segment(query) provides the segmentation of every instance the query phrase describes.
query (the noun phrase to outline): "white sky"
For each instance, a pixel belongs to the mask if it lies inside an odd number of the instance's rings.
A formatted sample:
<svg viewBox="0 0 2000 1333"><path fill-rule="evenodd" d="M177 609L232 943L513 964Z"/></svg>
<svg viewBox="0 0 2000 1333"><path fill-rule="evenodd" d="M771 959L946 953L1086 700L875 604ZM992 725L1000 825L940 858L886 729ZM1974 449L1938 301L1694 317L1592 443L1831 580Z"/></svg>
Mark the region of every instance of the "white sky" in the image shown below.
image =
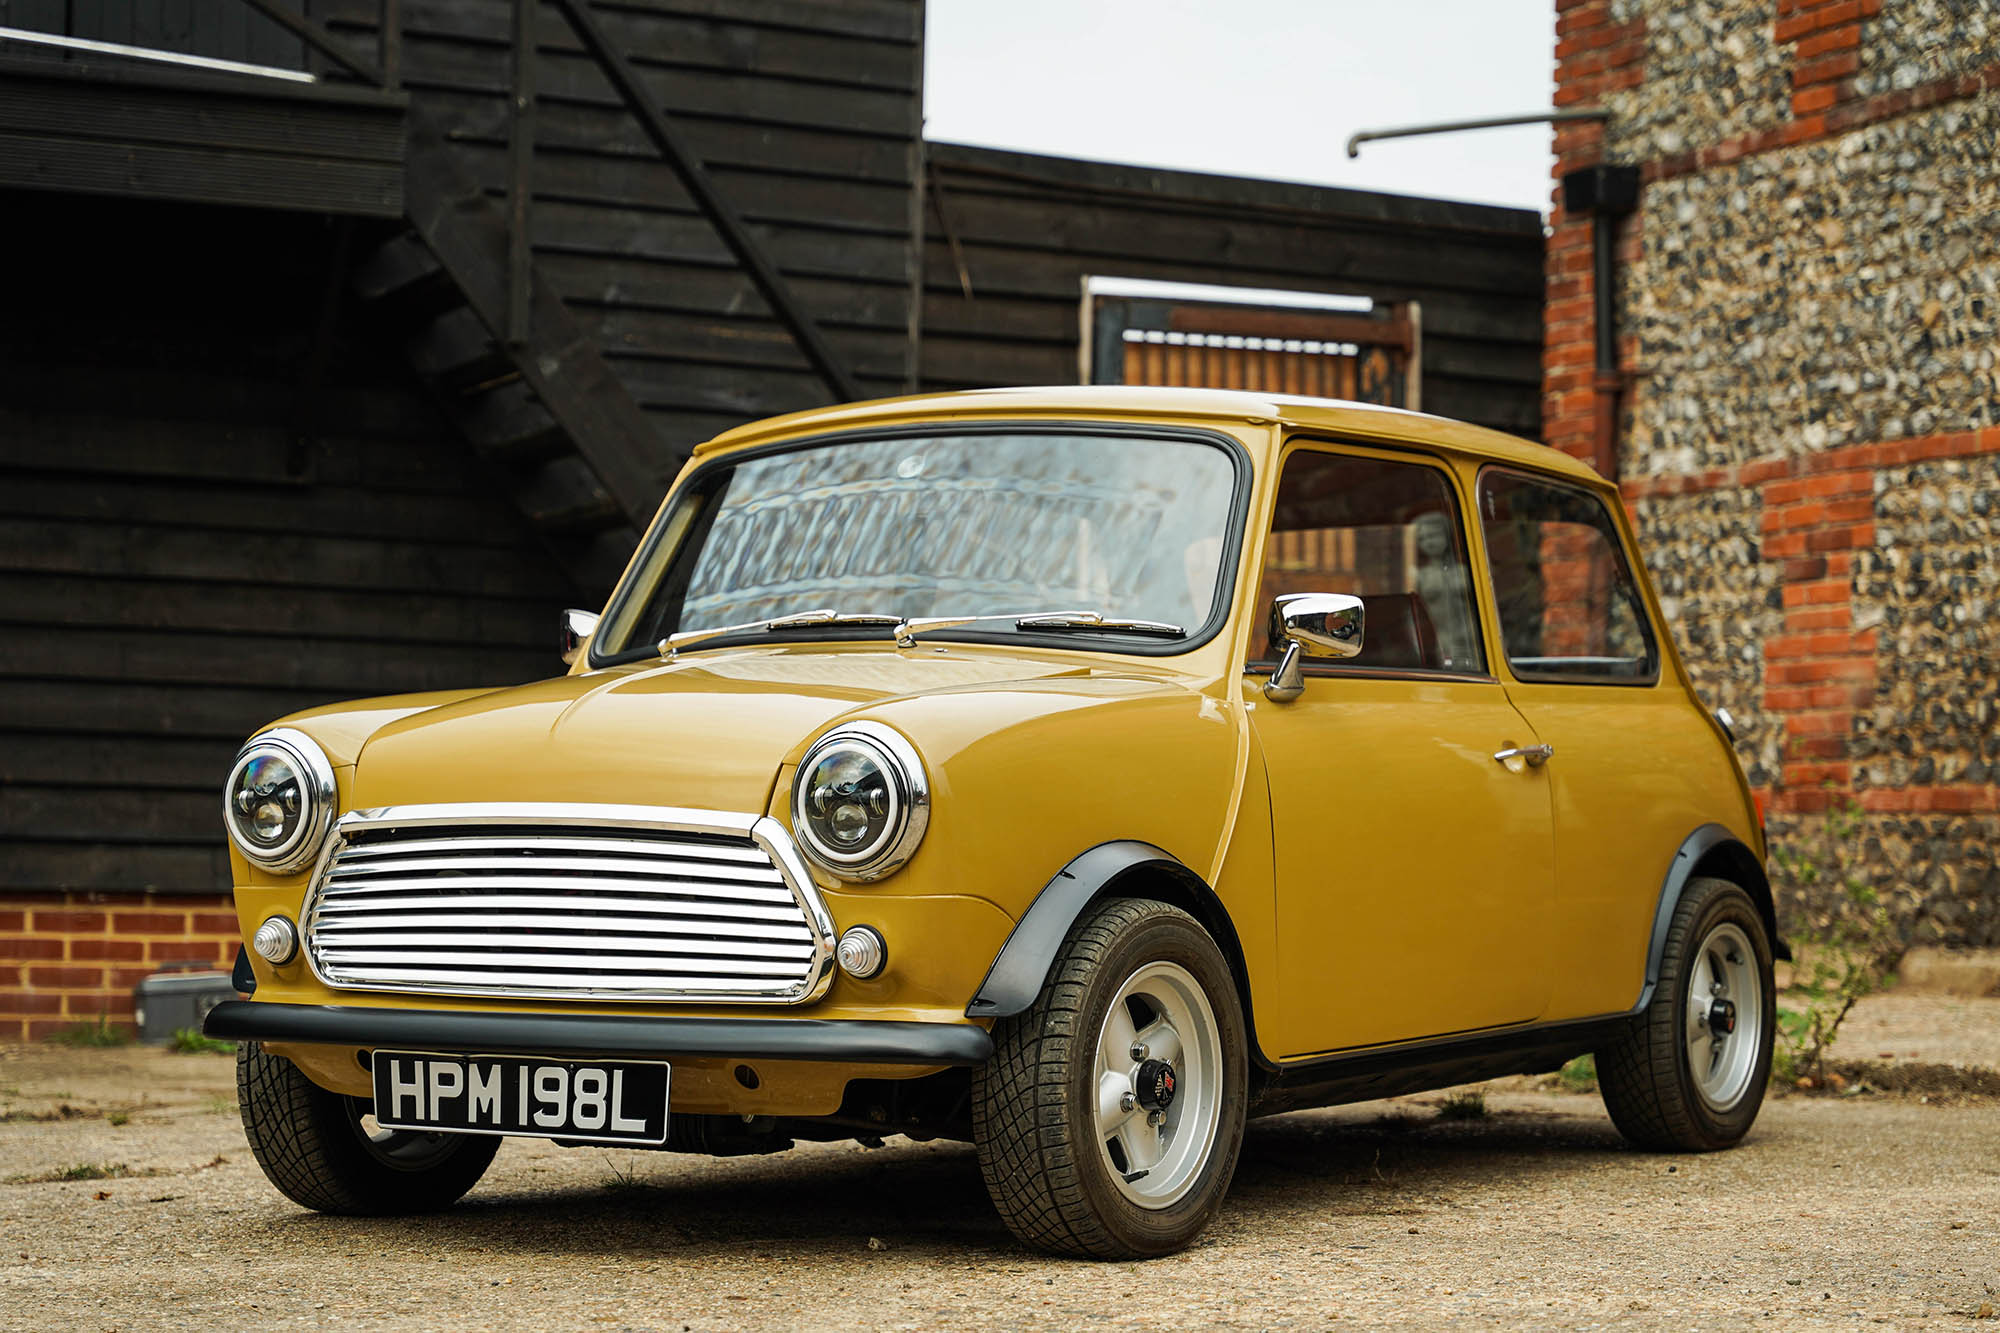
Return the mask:
<svg viewBox="0 0 2000 1333"><path fill-rule="evenodd" d="M1551 184L1550 127L1539 125L1364 144L1358 160L1345 157L1344 139L1357 129L1535 111L1551 105L1555 0L1055 0L928 0L926 135L933 139L1045 153L1547 209Z"/></svg>

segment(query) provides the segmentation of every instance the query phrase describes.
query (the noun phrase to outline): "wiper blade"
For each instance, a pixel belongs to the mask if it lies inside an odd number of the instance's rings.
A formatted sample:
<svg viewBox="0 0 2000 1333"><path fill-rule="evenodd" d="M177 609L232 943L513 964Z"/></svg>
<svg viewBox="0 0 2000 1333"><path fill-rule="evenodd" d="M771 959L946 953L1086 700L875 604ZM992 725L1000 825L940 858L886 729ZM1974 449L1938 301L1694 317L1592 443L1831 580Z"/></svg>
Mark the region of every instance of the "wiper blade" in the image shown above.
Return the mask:
<svg viewBox="0 0 2000 1333"><path fill-rule="evenodd" d="M1041 632L1117 632L1165 638L1186 638L1188 632L1182 627L1168 623L1141 619L1105 617L1094 612L1019 617L1015 622L1017 629Z"/></svg>
<svg viewBox="0 0 2000 1333"><path fill-rule="evenodd" d="M911 647L919 634L993 621L1010 621L1017 630L1050 633L1107 632L1138 634L1166 638L1186 638L1186 631L1180 626L1150 620L1109 618L1096 611L1068 611L1013 613L972 616L911 618L897 625L895 635L898 646Z"/></svg>
<svg viewBox="0 0 2000 1333"><path fill-rule="evenodd" d="M786 632L832 627L879 627L899 630L905 621L900 616L869 613L844 613L828 607L754 622L747 622L701 630L679 632L659 641L658 650L662 657L671 660L681 651L711 639L747 633Z"/></svg>

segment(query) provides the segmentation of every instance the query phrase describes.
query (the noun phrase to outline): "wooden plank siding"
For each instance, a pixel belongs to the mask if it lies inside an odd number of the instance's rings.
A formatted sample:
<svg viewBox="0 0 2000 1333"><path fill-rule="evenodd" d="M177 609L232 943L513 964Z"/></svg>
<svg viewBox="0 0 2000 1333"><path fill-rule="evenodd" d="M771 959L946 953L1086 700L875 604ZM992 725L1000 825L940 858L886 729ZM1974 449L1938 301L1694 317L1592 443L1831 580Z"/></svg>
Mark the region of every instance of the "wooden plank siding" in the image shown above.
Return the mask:
<svg viewBox="0 0 2000 1333"><path fill-rule="evenodd" d="M292 215L132 202L113 212L58 196L0 195L11 217L38 236L38 265L14 276L21 308L38 314L0 328L0 893L219 893L229 884L217 800L230 759L246 734L285 712L361 695L510 684L559 672L551 627L575 590L381 340L357 314L321 303L335 281L340 222Z"/></svg>
<svg viewBox="0 0 2000 1333"><path fill-rule="evenodd" d="M159 69L98 57L62 62L19 59L17 46L0 43L0 188L201 202L388 218L400 217L403 209L403 100L397 96L351 86L304 85L243 76Z"/></svg>
<svg viewBox="0 0 2000 1333"><path fill-rule="evenodd" d="M934 190L926 240L920 378L927 389L1074 382L1078 377L1079 310L1083 277L1094 275L1347 294L1422 302L1423 408L1533 437L1539 430L1542 240L1539 216L1530 211L1094 162L935 143L928 146ZM964 296L950 239L956 239L974 295Z"/></svg>
<svg viewBox="0 0 2000 1333"><path fill-rule="evenodd" d="M600 20L759 238L868 396L896 395L910 387L923 13L922 0L598 0ZM744 420L826 403L827 390L553 6L538 13L536 145L531 226L535 259L576 319L593 333L613 372L660 429L663 445L679 451ZM498 199L507 180L512 35L510 6L502 0L404 0L404 85L414 110L443 131L457 159ZM362 49L372 49L375 0L314 0L310 12Z"/></svg>

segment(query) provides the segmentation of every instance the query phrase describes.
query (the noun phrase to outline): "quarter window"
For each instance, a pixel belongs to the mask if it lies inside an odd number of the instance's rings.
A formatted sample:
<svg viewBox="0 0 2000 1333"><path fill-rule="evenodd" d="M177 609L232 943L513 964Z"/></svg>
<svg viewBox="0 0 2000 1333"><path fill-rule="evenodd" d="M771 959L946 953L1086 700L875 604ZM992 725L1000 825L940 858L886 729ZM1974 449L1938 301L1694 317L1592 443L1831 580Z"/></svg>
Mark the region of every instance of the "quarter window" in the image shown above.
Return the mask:
<svg viewBox="0 0 2000 1333"><path fill-rule="evenodd" d="M1514 675L1523 680L1629 683L1653 680L1657 674L1658 652L1637 585L1608 510L1598 497L1580 488L1510 472L1491 470L1481 475L1479 505L1506 655Z"/></svg>
<svg viewBox="0 0 2000 1333"><path fill-rule="evenodd" d="M1340 593L1361 597L1364 605L1364 646L1359 656L1336 663L1315 662L1313 666L1355 670L1392 669L1482 673L1485 667L1461 525L1450 484L1441 470L1425 465L1299 449L1285 461L1265 553L1256 614L1264 617L1276 595L1301 592ZM1283 649L1260 632L1262 662L1275 662Z"/></svg>

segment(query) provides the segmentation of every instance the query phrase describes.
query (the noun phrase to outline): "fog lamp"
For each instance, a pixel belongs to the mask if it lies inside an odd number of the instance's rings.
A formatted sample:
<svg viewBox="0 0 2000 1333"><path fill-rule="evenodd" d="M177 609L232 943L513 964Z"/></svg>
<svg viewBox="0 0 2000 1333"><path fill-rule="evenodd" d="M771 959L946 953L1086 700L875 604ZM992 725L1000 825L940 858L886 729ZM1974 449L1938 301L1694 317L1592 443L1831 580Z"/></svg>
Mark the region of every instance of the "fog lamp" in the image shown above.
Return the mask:
<svg viewBox="0 0 2000 1333"><path fill-rule="evenodd" d="M282 915L273 915L257 929L250 946L258 955L274 965L282 965L291 961L298 953L298 934L294 923Z"/></svg>
<svg viewBox="0 0 2000 1333"><path fill-rule="evenodd" d="M850 975L861 980L872 979L882 972L886 964L886 945L881 935L871 927L863 925L850 928L839 937L836 954L840 967Z"/></svg>

